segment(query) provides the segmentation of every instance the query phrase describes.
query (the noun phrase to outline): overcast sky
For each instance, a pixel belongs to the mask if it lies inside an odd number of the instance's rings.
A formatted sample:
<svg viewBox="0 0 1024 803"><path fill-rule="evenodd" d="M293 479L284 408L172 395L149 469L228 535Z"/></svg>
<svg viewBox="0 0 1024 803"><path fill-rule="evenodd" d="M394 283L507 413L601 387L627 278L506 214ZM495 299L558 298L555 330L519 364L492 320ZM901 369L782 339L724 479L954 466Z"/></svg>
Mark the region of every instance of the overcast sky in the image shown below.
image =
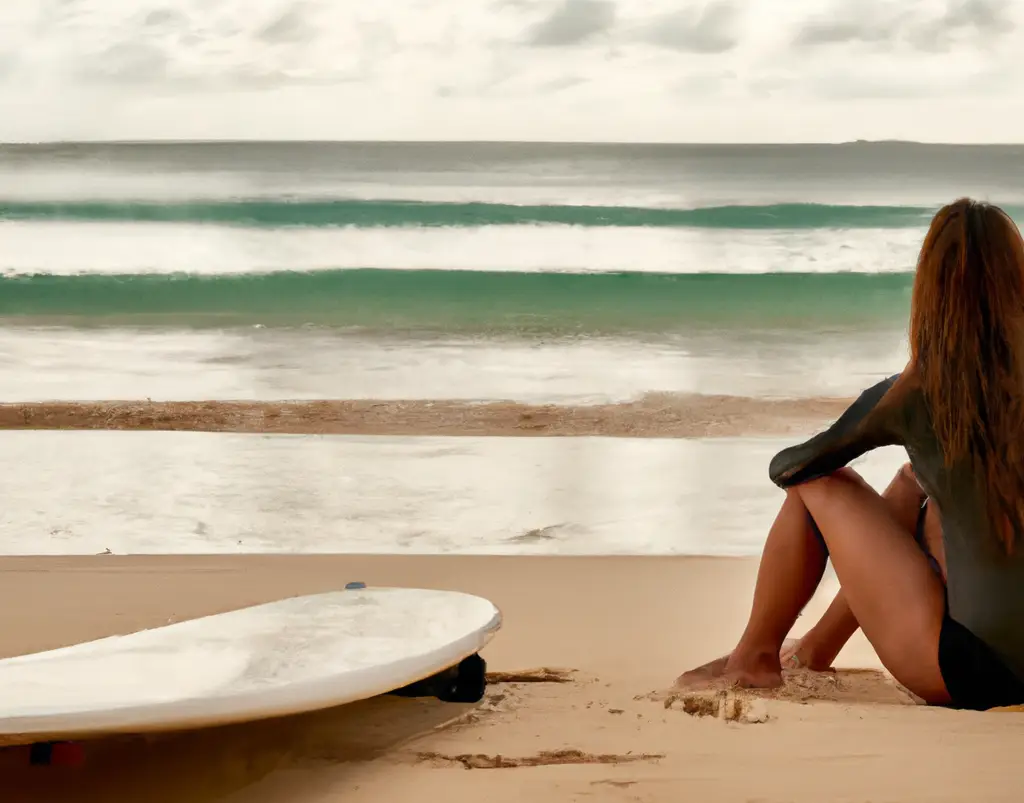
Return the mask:
<svg viewBox="0 0 1024 803"><path fill-rule="evenodd" d="M892 138L953 142L1024 142L1024 0L584 0L0 0L0 140L193 138L324 139L471 139L719 142L835 141Z"/></svg>

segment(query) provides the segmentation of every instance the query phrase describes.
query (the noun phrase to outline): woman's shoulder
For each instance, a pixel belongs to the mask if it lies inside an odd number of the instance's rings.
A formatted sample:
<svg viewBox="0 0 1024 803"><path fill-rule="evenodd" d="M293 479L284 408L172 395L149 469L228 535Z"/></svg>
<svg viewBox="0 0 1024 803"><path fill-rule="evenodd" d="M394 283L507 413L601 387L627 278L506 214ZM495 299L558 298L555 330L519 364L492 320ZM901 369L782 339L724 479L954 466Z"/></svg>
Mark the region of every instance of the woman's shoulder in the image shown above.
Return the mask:
<svg viewBox="0 0 1024 803"><path fill-rule="evenodd" d="M915 405L920 403L923 397L920 376L912 364L908 364L901 372L886 377L864 393L874 392L879 396L879 400L887 405L900 406Z"/></svg>
<svg viewBox="0 0 1024 803"><path fill-rule="evenodd" d="M919 424L928 418L918 374L910 365L902 371L888 376L864 390L849 411L863 417L865 426L871 429L881 429L897 435L902 443L909 431L917 429Z"/></svg>
<svg viewBox="0 0 1024 803"><path fill-rule="evenodd" d="M901 406L907 402L919 386L915 375L906 370L886 377L863 390L855 403L855 407L884 408L892 408Z"/></svg>
<svg viewBox="0 0 1024 803"><path fill-rule="evenodd" d="M887 378L876 386L880 390L876 410L878 415L885 420L887 427L898 434L906 446L907 441L926 441L932 439L931 417L919 374L912 365L908 365L904 370Z"/></svg>

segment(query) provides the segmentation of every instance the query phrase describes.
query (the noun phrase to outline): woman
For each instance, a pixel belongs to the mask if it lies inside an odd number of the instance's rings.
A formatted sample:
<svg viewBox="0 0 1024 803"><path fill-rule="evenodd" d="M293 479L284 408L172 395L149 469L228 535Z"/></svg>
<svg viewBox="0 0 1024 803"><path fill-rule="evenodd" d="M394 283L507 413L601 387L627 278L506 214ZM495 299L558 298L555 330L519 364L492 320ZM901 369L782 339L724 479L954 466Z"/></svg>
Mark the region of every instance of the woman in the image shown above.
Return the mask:
<svg viewBox="0 0 1024 803"><path fill-rule="evenodd" d="M764 546L749 622L733 653L680 676L678 685L693 686L714 679L750 688L781 685L781 656L824 669L859 624L885 667L903 685L930 704L972 709L1024 703L1024 552L1018 544L1024 532L1024 241L1011 219L998 207L963 199L941 209L933 219L920 253L911 301L909 362L903 372L867 389L830 429L775 456L768 473L788 493ZM845 465L871 449L896 444L906 447L913 468L902 470L883 497ZM830 556L842 590L821 622L795 647L783 649L785 637L819 583Z"/></svg>

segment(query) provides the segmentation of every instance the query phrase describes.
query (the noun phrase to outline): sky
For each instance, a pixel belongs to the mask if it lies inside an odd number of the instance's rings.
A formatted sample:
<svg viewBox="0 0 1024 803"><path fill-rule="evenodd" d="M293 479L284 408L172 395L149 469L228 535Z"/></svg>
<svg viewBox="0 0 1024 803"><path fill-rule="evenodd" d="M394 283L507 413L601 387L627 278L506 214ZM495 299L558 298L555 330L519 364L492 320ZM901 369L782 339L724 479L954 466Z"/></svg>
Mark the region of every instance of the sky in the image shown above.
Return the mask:
<svg viewBox="0 0 1024 803"><path fill-rule="evenodd" d="M507 140L687 142L830 142L860 139L907 139L932 142L1024 142L1024 0L480 0L14 0L0 3L0 141L151 139Z"/></svg>

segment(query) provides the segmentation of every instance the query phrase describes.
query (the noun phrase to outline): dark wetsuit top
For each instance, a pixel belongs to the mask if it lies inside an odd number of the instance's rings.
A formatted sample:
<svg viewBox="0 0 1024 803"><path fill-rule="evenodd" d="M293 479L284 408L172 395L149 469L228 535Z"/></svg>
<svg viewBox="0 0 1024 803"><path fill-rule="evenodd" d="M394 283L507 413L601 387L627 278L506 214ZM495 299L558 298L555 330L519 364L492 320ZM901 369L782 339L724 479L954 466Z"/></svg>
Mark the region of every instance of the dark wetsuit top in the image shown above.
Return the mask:
<svg viewBox="0 0 1024 803"><path fill-rule="evenodd" d="M1024 550L1018 549L1008 558L989 526L984 503L969 466L946 468L923 395L911 377L898 383L896 374L865 391L829 429L802 444L783 450L772 459L769 471L772 481L783 488L828 475L871 449L889 445L905 446L918 481L930 499L937 503L941 517L947 569L948 614L990 647L1018 677L1024 682Z"/></svg>

